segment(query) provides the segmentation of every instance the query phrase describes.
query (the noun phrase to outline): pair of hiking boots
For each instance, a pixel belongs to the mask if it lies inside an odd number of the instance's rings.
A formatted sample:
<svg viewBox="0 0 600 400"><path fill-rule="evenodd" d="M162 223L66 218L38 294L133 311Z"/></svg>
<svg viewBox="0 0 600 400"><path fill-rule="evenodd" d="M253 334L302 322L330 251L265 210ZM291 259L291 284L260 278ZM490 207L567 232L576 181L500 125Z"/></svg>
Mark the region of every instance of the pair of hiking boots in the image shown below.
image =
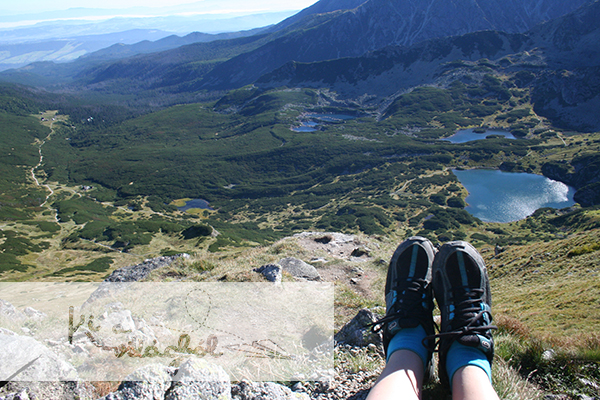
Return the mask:
<svg viewBox="0 0 600 400"><path fill-rule="evenodd" d="M408 239L398 246L390 262L385 289L386 301L386 316L374 324L374 331L382 330L384 348L387 352L391 339L404 328L414 328L421 325L427 333L423 343L428 353L427 364L425 368L426 374L432 371L432 352L439 351L439 377L442 383L449 384L449 378L446 371L447 354L453 342L479 349L492 365L494 346L491 330L496 328L491 325L491 296L488 277L484 262L478 251L467 242L457 241L446 243L437 250L430 241L422 237L416 236ZM441 313L441 322L440 333L436 334L433 321L434 295Z"/></svg>

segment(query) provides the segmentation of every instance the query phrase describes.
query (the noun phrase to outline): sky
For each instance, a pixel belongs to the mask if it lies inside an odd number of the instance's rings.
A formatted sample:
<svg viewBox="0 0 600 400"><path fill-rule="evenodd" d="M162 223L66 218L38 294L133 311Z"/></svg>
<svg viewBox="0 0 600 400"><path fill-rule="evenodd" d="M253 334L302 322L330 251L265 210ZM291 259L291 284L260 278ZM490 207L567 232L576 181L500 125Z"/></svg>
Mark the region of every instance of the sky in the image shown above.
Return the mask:
<svg viewBox="0 0 600 400"><path fill-rule="evenodd" d="M82 23L86 21L96 23L116 17L145 19L153 17L169 17L173 16L202 18L209 19L216 19L277 12L299 11L317 2L316 0L166 0L27 0L7 1L3 0L0 6L0 30L15 29L46 22L55 23L59 21L78 21ZM269 20L269 24L274 22Z"/></svg>
<svg viewBox="0 0 600 400"><path fill-rule="evenodd" d="M16 1L3 1L0 7L0 13L6 15L13 14L23 14L52 11L66 10L70 8L115 9L125 9L134 7L165 8L172 8L179 5L188 5L200 11L218 12L223 11L271 11L300 10L314 4L317 0L193 0L72 0L20 0Z"/></svg>

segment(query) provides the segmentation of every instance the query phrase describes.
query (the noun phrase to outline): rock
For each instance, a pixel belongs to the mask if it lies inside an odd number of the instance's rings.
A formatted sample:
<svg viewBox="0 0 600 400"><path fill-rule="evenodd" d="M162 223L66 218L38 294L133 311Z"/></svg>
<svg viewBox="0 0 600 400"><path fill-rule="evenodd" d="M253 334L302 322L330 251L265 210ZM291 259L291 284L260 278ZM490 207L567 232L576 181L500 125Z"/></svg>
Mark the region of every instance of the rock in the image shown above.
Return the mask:
<svg viewBox="0 0 600 400"><path fill-rule="evenodd" d="M186 258L190 255L184 254L167 257L159 257L145 260L143 263L118 269L112 272L110 276L104 282L133 282L145 279L153 270L168 266L180 257Z"/></svg>
<svg viewBox="0 0 600 400"><path fill-rule="evenodd" d="M211 363L203 359L190 359L180 366L175 376L173 385L165 397L165 400L185 400L189 399L194 400L222 400L231 399L231 384L229 376L222 367Z"/></svg>
<svg viewBox="0 0 600 400"><path fill-rule="evenodd" d="M318 272L315 267L300 260L292 257L288 257L280 260L279 264L283 269L285 271L289 273L296 278L311 280L320 280L320 276Z"/></svg>
<svg viewBox="0 0 600 400"><path fill-rule="evenodd" d="M310 398L307 394L294 392L287 387L271 382L254 382L242 381L238 384L232 386L232 398L235 400L309 400Z"/></svg>
<svg viewBox="0 0 600 400"><path fill-rule="evenodd" d="M229 376L222 367L210 363L203 359L190 359L181 364L179 368L169 367L159 364L151 364L138 369L133 373L126 377L116 392L111 393L99 400L135 400L139 399L174 400L227 400L231 399L231 385Z"/></svg>
<svg viewBox="0 0 600 400"><path fill-rule="evenodd" d="M67 362L61 359L54 353L33 338L21 336L0 334L0 347L2 350L0 353L0 374L4 379L9 378L23 383L50 381L74 381L78 379L78 375L74 367Z"/></svg>
<svg viewBox="0 0 600 400"><path fill-rule="evenodd" d="M119 387L117 391L109 394L100 400L112 400L157 399L164 399L167 392L171 387L173 377L175 374L175 368L166 366L159 364L151 364L138 369L126 377Z"/></svg>
<svg viewBox="0 0 600 400"><path fill-rule="evenodd" d="M0 399L12 400L21 399L57 399L72 400L93 397L85 383L77 382L78 374L73 366L60 358L53 352L31 337L19 336L7 330L3 330L0 334L0 377L10 381L7 385L0 389L5 396L0 395Z"/></svg>
<svg viewBox="0 0 600 400"><path fill-rule="evenodd" d="M255 269L254 270L255 272L260 273L268 280L271 282L279 283L282 279L282 268L278 265L272 264L268 264Z"/></svg>
<svg viewBox="0 0 600 400"><path fill-rule="evenodd" d="M379 349L382 345L382 340L381 333L373 333L369 324L376 322L378 318L370 309L361 309L358 313L350 322L343 326L341 330L335 335L335 339L336 343L343 343L355 346L363 347L372 344L376 345Z"/></svg>
<svg viewBox="0 0 600 400"><path fill-rule="evenodd" d="M0 394L0 400L33 400L52 399L69 400L92 399L96 397L94 390L90 385L79 382L11 382L2 389L6 395Z"/></svg>
<svg viewBox="0 0 600 400"><path fill-rule="evenodd" d="M25 315L21 312L16 309L10 302L0 299L0 315L8 319L13 321L25 319Z"/></svg>
<svg viewBox="0 0 600 400"><path fill-rule="evenodd" d="M370 251L368 248L364 247L360 247L356 248L352 251L351 256L354 257L359 258L365 256L369 257L370 253Z"/></svg>
<svg viewBox="0 0 600 400"><path fill-rule="evenodd" d="M24 310L24 314L29 318L39 320L45 319L47 316L46 314L40 311L36 310L31 307L26 307Z"/></svg>

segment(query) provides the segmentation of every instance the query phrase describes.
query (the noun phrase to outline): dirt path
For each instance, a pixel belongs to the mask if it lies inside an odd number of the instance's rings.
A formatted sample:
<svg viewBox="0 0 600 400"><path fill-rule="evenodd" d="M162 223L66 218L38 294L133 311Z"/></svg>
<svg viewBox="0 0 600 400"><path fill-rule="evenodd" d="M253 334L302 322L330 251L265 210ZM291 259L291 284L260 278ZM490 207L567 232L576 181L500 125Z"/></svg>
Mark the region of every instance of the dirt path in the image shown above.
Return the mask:
<svg viewBox="0 0 600 400"><path fill-rule="evenodd" d="M51 118L49 126L50 131L49 135L41 141L37 140L34 144L38 144L39 160L37 165L31 168L30 173L31 177L35 184L39 187L45 187L49 193L46 197L44 202L40 205L41 207L45 206L49 199L54 193L53 189L47 184L41 184L36 176L36 171L42 166L44 157L43 155L42 148L51 138L54 132L55 132L53 127L55 120L56 115L56 111L44 114L44 118L49 115L49 118ZM43 124L47 126L49 125L45 124Z"/></svg>

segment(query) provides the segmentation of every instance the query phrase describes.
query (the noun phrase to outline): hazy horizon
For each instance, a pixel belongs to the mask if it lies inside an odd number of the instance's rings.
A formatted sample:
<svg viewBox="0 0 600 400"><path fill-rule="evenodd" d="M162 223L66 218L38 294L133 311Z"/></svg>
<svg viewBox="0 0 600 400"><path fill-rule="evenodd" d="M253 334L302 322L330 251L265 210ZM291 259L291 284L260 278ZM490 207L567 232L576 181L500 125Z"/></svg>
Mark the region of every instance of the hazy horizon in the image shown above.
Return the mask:
<svg viewBox="0 0 600 400"><path fill-rule="evenodd" d="M166 0L128 0L124 1L106 0L99 7L97 2L89 0L64 0L52 2L36 0L25 0L0 6L0 31L7 31L35 27L63 22L71 24L99 23L114 19L133 19L137 20L170 18L211 20L212 19L228 19L253 15L281 13L283 19L317 2L316 0L293 0L284 2L280 0L256 0L250 4L246 1L240 0L203 0L199 1L179 0L170 1Z"/></svg>

